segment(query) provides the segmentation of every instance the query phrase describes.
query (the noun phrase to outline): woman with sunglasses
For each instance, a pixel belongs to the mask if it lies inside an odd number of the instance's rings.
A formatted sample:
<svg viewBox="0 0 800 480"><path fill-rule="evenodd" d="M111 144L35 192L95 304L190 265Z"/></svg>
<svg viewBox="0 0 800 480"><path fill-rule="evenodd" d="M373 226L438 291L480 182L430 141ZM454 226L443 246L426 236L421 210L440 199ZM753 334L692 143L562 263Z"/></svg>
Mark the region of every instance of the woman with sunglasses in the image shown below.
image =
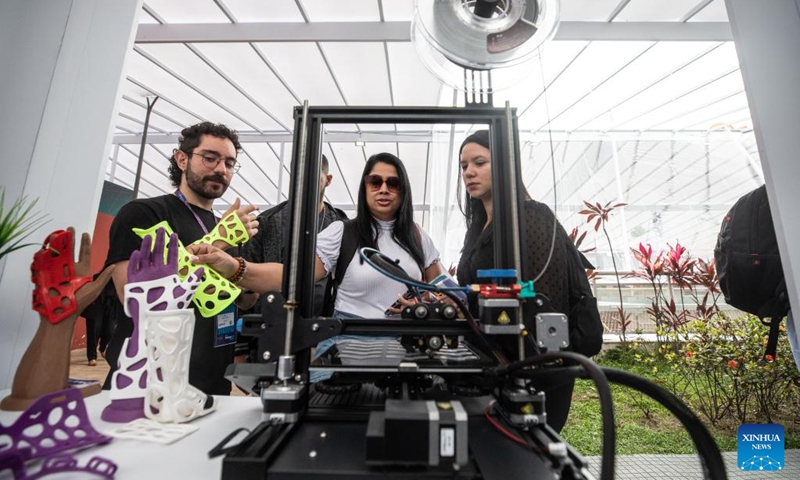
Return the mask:
<svg viewBox="0 0 800 480"><path fill-rule="evenodd" d="M357 215L354 219L358 248L371 247L398 261L400 266L414 279L428 281L442 273L438 251L430 237L414 222L412 196L407 172L401 160L390 153L380 153L369 157L364 169L358 195ZM382 318L386 309L407 289L404 285L385 276L367 264L362 264L356 254L350 262L339 285L335 301L333 317L345 317ZM316 274L318 279L336 271L344 232L344 222L335 222L317 236Z"/></svg>
<svg viewBox="0 0 800 480"><path fill-rule="evenodd" d="M583 268L584 260L546 204L532 200L520 181L519 187L525 198L523 212L524 218L521 243L522 267L521 280L532 280L538 276L534 283L535 291L549 299L553 311L568 315L571 323L577 321L570 312L570 293L580 289L591 298L591 291ZM466 218L467 230L457 271L458 282L462 285L486 282L476 276L478 270L494 268L493 192L489 130L480 130L463 140L459 154L460 168L465 194L462 210ZM560 381L554 379L549 385L536 387L545 390L546 398L547 423L559 432L566 422L575 381L568 378ZM513 337L498 342L508 358L517 358L517 339ZM524 312L533 306L529 303L524 306L523 313L527 319L533 312ZM477 305L473 301L469 308L477 315ZM526 344L526 356L533 354L530 344ZM577 275L570 275L572 265L577 265ZM602 338L601 329L599 339L596 343L598 352ZM589 307L596 310L596 302ZM585 352L591 356L597 352ZM555 232L555 242L551 241Z"/></svg>
<svg viewBox="0 0 800 480"><path fill-rule="evenodd" d="M431 281L443 272L439 259L439 253L429 235L414 222L412 195L408 175L401 159L389 153L378 153L369 158L363 171L358 194L357 215L354 219L358 248L371 247L398 261L398 265L416 280ZM332 316L342 318L383 318L386 310L407 290L404 285L382 274L367 264L361 264L357 253L350 261L338 288ZM281 289L282 265L273 263L255 264L236 259L211 246L198 245L188 248L195 257L195 263L207 264L224 276L235 277L239 286L259 292ZM336 271L344 233L344 222L337 220L317 235L315 281L319 281ZM320 344L317 351L318 356L332 345L335 339L330 339ZM398 309L391 310L399 314Z"/></svg>

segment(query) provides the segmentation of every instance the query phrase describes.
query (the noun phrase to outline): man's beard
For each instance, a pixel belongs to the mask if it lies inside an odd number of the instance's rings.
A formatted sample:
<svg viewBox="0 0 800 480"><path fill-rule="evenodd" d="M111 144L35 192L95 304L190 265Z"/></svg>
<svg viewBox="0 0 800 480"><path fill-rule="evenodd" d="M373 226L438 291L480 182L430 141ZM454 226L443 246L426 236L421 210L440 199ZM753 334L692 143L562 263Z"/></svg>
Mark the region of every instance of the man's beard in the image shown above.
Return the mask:
<svg viewBox="0 0 800 480"><path fill-rule="evenodd" d="M228 183L224 177L216 173L203 177L200 176L194 173L191 168L190 163L187 163L187 168L185 172L188 187L199 196L203 198L212 200L220 197L224 194L228 187ZM220 189L206 184L210 181L215 181L223 185Z"/></svg>

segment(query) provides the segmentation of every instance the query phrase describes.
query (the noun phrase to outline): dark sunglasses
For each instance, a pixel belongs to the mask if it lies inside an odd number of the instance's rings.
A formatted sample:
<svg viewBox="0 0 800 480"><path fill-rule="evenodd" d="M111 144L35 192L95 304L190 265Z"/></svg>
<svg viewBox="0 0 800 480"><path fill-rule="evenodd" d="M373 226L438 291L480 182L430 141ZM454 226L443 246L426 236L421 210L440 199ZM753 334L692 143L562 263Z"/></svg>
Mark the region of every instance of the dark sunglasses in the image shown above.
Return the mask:
<svg viewBox="0 0 800 480"><path fill-rule="evenodd" d="M364 180L366 185L373 191L379 190L382 186L385 183L389 192L398 193L403 189L399 178L395 176L391 176L385 179L379 175L375 174L371 174L366 176Z"/></svg>

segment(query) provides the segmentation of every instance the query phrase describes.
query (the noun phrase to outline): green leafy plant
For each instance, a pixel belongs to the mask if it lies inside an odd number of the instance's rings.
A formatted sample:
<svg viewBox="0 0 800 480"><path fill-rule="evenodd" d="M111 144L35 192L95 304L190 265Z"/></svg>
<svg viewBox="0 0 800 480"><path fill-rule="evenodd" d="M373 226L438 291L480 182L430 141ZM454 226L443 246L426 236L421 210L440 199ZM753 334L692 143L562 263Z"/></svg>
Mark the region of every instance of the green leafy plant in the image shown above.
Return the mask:
<svg viewBox="0 0 800 480"><path fill-rule="evenodd" d="M775 358L769 363L762 359L766 337L766 329L756 317L749 315L731 318L722 313L710 319L699 318L685 325L688 335L675 366L684 373L690 396L689 400L713 426L726 419L735 419L737 424L759 422L773 423L786 415L786 408L793 396L797 396L800 378L782 325Z"/></svg>
<svg viewBox="0 0 800 480"><path fill-rule="evenodd" d="M5 189L0 187L0 259L14 251L34 244L32 243L22 243L32 232L47 222L46 215L33 211L38 199L29 200L26 196L16 199L7 211L5 203Z"/></svg>
<svg viewBox="0 0 800 480"><path fill-rule="evenodd" d="M630 315L625 313L619 274L613 248L610 237L607 231L606 226L609 220L609 216L612 211L620 207L627 205L626 203L618 203L612 206L610 201L603 206L599 202L594 204L584 201L587 208L578 212L578 213L587 217L586 223L595 223L594 229L597 233L601 227L608 244L610 252L619 294L619 306L617 309L621 334L623 343L627 343L626 331L631 322Z"/></svg>

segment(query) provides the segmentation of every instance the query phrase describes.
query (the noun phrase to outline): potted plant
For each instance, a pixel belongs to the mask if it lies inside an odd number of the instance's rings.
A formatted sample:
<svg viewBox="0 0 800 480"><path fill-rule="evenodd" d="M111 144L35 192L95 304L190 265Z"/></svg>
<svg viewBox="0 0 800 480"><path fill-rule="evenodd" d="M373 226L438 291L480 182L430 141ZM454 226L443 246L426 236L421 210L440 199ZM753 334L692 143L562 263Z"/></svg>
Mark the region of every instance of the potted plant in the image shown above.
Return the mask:
<svg viewBox="0 0 800 480"><path fill-rule="evenodd" d="M5 198L5 188L0 187L0 262L8 254L16 250L32 245L34 243L22 243L31 233L47 222L46 215L33 211L38 199L29 200L25 195L14 201L10 208L6 211Z"/></svg>

